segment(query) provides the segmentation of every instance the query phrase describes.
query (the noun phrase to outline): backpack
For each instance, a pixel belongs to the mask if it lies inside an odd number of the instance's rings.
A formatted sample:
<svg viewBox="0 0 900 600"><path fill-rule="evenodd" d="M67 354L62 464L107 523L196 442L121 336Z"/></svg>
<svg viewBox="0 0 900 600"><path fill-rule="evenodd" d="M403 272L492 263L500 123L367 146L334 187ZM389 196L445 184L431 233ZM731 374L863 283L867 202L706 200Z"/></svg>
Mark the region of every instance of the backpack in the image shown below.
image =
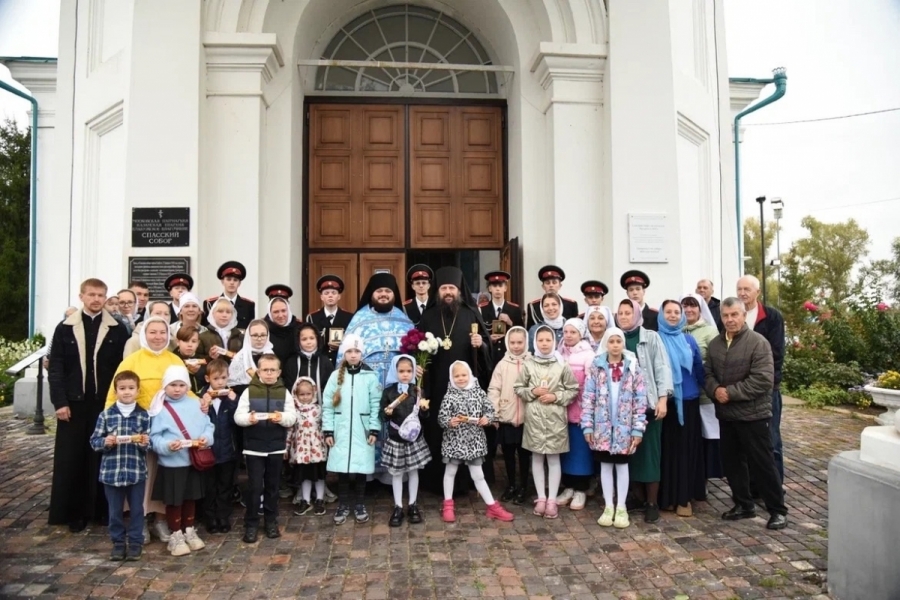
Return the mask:
<svg viewBox="0 0 900 600"><path fill-rule="evenodd" d="M422 426L419 417L419 403L416 399L413 412L405 418L399 428L395 423L391 422L391 426L398 431L398 435L405 441L410 442L417 440L422 430Z"/></svg>

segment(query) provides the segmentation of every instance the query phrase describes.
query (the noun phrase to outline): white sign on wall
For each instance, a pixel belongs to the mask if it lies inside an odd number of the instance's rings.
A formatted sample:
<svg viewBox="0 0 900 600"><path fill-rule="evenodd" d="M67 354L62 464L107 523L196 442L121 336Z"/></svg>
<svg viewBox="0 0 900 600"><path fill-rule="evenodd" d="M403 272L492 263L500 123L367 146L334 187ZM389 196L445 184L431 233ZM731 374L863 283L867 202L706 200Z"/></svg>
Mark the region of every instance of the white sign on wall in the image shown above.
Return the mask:
<svg viewBox="0 0 900 600"><path fill-rule="evenodd" d="M630 263L669 263L669 254L667 244L667 214L628 214L629 233Z"/></svg>

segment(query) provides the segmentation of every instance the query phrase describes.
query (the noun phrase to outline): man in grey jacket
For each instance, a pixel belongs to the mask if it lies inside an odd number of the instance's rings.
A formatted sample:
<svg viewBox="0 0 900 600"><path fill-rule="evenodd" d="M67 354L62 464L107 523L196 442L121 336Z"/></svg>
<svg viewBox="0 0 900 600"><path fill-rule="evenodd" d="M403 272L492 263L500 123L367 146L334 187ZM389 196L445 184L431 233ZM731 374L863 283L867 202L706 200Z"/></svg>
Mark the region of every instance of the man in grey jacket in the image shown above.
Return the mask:
<svg viewBox="0 0 900 600"><path fill-rule="evenodd" d="M705 387L708 396L714 399L716 414L720 422L722 459L724 472L732 491L735 506L721 516L726 520L736 520L756 517L755 507L750 491L750 476L758 487L770 516L767 529L784 529L787 525L787 514L780 477L776 468L769 428L772 415L772 393L774 378L774 364L770 344L763 336L751 330L746 324L746 308L739 299L731 297L721 303L721 315L725 331L710 342L705 363L706 382Z"/></svg>

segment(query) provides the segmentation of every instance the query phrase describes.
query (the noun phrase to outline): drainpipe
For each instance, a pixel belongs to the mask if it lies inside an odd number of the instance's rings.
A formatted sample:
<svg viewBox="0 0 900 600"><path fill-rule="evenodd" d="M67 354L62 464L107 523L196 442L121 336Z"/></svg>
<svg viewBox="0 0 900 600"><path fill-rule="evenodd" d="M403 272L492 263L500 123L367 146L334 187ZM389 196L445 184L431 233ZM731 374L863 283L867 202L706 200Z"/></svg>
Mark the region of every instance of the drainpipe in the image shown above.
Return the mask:
<svg viewBox="0 0 900 600"><path fill-rule="evenodd" d="M743 117L777 101L785 95L787 79L786 71L782 66L773 70L773 79L735 78L729 80L738 83L746 83L775 84L775 91L768 97L741 112L734 117L734 123L733 127L734 135L735 170L736 200L736 211L738 243L739 274L744 275L743 224L742 220L741 199L740 168L740 121Z"/></svg>

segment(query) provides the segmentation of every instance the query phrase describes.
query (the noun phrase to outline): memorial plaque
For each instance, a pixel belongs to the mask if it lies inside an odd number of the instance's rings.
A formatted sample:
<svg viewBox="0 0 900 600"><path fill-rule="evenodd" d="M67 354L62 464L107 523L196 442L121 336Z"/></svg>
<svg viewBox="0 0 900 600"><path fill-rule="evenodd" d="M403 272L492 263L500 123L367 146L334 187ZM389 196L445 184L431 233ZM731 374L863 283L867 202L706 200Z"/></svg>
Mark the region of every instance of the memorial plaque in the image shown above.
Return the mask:
<svg viewBox="0 0 900 600"><path fill-rule="evenodd" d="M630 263L668 263L668 239L667 216L663 214L628 214Z"/></svg>
<svg viewBox="0 0 900 600"><path fill-rule="evenodd" d="M184 247L189 246L190 239L190 208L132 208L132 247Z"/></svg>
<svg viewBox="0 0 900 600"><path fill-rule="evenodd" d="M171 275L177 273L190 273L190 257L129 257L129 281L137 280L145 282L148 286L151 300L169 300L170 296L165 288L165 281Z"/></svg>

